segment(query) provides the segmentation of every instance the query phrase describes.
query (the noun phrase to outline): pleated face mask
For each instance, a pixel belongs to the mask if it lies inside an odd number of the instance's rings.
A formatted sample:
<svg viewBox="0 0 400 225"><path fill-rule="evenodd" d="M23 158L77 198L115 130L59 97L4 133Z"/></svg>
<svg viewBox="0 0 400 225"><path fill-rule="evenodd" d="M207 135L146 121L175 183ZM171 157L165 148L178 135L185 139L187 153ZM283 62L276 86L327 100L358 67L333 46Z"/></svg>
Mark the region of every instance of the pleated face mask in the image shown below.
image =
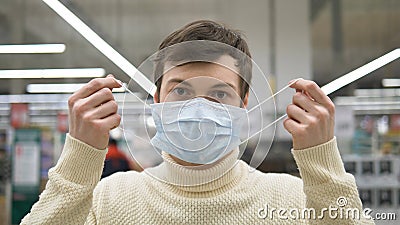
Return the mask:
<svg viewBox="0 0 400 225"><path fill-rule="evenodd" d="M168 102L151 104L152 114L156 127L156 134L151 140L151 144L160 151L164 151L184 161L199 164L209 164L214 162L226 155L239 146L241 142L240 138L240 134L243 123L247 120L246 109L238 107L211 101L201 97L184 101Z"/></svg>

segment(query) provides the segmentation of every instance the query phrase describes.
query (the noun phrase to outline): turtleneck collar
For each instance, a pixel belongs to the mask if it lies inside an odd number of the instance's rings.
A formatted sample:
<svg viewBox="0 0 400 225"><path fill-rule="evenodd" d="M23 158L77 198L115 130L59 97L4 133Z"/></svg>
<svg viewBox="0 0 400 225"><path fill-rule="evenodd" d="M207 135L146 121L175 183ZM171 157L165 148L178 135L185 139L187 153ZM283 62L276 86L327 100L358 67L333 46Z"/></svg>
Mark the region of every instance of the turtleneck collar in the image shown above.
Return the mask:
<svg viewBox="0 0 400 225"><path fill-rule="evenodd" d="M208 192L223 188L229 188L237 183L243 175L243 171L248 171L242 167L246 165L238 159L239 149L236 149L222 159L210 165L192 166L184 166L177 163L166 153L164 151L162 154L164 162L157 167L146 169L147 173L157 179L171 185L175 188L177 188L182 191L191 192Z"/></svg>

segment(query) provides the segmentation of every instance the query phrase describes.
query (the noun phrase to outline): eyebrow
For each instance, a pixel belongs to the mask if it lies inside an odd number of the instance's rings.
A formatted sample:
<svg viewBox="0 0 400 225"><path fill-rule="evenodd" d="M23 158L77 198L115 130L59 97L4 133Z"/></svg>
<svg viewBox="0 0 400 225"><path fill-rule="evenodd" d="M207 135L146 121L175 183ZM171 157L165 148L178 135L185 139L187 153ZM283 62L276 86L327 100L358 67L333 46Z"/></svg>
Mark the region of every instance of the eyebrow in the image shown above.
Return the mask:
<svg viewBox="0 0 400 225"><path fill-rule="evenodd" d="M224 83L217 84L212 86L211 88L226 88L228 86L232 88L234 90L236 90L236 87L232 84L224 82Z"/></svg>
<svg viewBox="0 0 400 225"><path fill-rule="evenodd" d="M188 82L185 80L177 78L173 78L173 79L167 81L167 83L177 83L185 85L192 87L192 85Z"/></svg>
<svg viewBox="0 0 400 225"><path fill-rule="evenodd" d="M189 86L190 87L192 87L192 85L188 82L185 80L177 78L174 78L169 80L168 79L167 83L177 83ZM234 90L236 91L236 87L232 84L230 83L224 82L222 83L216 84L211 87L212 88L223 88L230 87Z"/></svg>

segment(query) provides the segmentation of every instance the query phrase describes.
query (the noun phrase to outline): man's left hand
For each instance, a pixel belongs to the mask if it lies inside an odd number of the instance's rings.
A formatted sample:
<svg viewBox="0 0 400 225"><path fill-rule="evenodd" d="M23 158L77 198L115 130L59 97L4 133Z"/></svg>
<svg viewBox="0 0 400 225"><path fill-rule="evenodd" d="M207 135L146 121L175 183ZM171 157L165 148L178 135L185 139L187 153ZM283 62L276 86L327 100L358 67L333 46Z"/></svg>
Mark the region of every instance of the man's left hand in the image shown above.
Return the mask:
<svg viewBox="0 0 400 225"><path fill-rule="evenodd" d="M333 103L330 99L315 82L303 79L299 79L289 87L296 89L296 92L293 97L292 104L288 105L287 112L288 117L284 122L284 127L292 135L293 145L293 149L297 150L299 149L303 149L319 145L329 141L334 137L334 118L335 108Z"/></svg>

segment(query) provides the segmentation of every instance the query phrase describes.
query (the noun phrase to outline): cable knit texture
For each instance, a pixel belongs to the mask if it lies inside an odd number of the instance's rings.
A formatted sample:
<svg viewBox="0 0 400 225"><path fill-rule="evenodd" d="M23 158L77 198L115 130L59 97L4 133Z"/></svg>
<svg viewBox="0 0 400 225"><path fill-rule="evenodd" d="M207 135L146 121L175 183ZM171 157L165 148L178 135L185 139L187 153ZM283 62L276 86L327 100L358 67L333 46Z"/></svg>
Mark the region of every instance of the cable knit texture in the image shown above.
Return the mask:
<svg viewBox="0 0 400 225"><path fill-rule="evenodd" d="M147 169L140 173L134 171L117 173L103 179L99 182L106 151L93 148L68 135L63 152L56 166L49 171L49 181L39 200L32 208L30 213L26 215L21 224L209 224L373 224L373 221L361 220L329 219L327 215L322 219L305 219L279 218L277 211L271 213L271 209L313 208L317 211L330 205L337 206L336 199L342 196L349 202L345 207L357 208L361 211L362 207L353 176L345 173L335 139L313 148L292 151L303 179L285 174L263 173L256 170L251 170L245 162L237 160L239 151L235 150L223 159L212 165L191 168L179 165L167 154L163 154L164 162L156 167Z"/></svg>

